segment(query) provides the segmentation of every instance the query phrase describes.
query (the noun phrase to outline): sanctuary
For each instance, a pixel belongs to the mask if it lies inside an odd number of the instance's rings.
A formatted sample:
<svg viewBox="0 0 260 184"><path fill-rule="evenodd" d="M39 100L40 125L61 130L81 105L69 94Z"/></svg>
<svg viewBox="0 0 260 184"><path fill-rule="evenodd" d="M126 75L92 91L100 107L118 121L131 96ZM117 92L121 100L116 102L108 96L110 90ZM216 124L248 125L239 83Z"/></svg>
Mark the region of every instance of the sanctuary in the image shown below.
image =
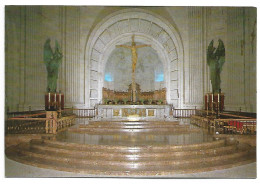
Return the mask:
<svg viewBox="0 0 260 184"><path fill-rule="evenodd" d="M181 7L81 6L5 6L5 133L6 177L61 177L65 176L96 177L171 177L256 178L256 36L256 7ZM231 175L216 175L224 169L230 169ZM240 168L249 172L234 172ZM20 162L23 169L15 169Z"/></svg>

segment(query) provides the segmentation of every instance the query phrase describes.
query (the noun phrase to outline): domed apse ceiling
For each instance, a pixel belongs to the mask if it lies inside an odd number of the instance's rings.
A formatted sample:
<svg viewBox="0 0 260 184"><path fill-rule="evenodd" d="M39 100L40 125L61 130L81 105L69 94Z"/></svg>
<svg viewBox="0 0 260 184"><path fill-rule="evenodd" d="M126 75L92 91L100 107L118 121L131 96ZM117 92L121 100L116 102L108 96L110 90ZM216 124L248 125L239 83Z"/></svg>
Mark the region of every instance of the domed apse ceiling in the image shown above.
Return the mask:
<svg viewBox="0 0 260 184"><path fill-rule="evenodd" d="M140 85L141 91L152 91L160 89L165 86L164 81L164 74L163 65L158 56L156 51L150 47L145 47L139 48L137 50L138 55L138 59L136 67L136 82ZM132 73L132 57L131 50L126 48L115 48L110 55L106 64L105 70L104 81L104 87L112 90L121 91L127 91L129 85L132 81L131 77ZM131 46L131 42L123 44ZM137 43L137 45L144 44L142 43Z"/></svg>

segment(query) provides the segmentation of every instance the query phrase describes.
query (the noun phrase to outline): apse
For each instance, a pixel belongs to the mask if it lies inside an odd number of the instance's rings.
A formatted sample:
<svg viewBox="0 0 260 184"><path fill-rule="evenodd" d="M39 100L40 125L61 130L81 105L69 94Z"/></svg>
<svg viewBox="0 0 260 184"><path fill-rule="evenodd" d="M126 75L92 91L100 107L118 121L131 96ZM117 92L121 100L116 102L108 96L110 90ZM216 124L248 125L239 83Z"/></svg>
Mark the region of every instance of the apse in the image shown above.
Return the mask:
<svg viewBox="0 0 260 184"><path fill-rule="evenodd" d="M165 87L163 63L158 56L157 51L150 47L144 47L142 48L138 48L137 53L138 57L135 74L136 76L136 83L140 85L141 91L145 92L148 91L153 91L161 89ZM127 91L129 86L132 81L131 77L132 73L132 55L130 49L122 48L115 48L111 53L107 60L105 68L104 83L105 88L117 91ZM145 43L137 42L137 46ZM123 44L126 45L131 45L131 42Z"/></svg>

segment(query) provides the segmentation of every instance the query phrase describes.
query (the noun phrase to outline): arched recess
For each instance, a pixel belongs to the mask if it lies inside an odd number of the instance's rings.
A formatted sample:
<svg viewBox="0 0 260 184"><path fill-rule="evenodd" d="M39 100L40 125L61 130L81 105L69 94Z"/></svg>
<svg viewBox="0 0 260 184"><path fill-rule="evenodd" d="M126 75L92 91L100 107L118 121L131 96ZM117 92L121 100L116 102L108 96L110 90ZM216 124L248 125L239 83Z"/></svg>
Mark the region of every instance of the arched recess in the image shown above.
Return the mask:
<svg viewBox="0 0 260 184"><path fill-rule="evenodd" d="M86 78L85 89L85 105L88 107L92 107L102 102L102 89L104 81L104 68L108 57L115 47L115 45L122 44L131 41L131 36L135 33L135 41L146 44L151 44L154 49L158 52L158 55L163 63L164 67L165 83L167 90L167 103L171 104L175 107L181 107L182 101L182 86L183 54L183 45L179 34L176 28L171 25L167 20L149 11L141 9L126 9L114 13L102 20L93 30L89 38L86 46L85 57L86 64L85 73Z"/></svg>

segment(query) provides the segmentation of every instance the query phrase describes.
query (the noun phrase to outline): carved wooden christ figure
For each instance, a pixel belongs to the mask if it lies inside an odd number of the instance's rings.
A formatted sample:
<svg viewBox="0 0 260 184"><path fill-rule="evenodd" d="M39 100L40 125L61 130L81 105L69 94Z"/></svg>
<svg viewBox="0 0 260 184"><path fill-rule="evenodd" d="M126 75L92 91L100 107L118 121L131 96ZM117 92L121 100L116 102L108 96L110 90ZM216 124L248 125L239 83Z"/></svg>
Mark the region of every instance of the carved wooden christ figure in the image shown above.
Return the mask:
<svg viewBox="0 0 260 184"><path fill-rule="evenodd" d="M136 90L135 75L135 71L138 58L137 51L138 48L146 47L150 47L152 45L136 45L136 43L134 41L134 34L132 37L132 42L131 46L125 45L119 45L115 46L118 48L122 47L126 48L131 49L132 55L132 86L133 98L133 102L136 102Z"/></svg>

